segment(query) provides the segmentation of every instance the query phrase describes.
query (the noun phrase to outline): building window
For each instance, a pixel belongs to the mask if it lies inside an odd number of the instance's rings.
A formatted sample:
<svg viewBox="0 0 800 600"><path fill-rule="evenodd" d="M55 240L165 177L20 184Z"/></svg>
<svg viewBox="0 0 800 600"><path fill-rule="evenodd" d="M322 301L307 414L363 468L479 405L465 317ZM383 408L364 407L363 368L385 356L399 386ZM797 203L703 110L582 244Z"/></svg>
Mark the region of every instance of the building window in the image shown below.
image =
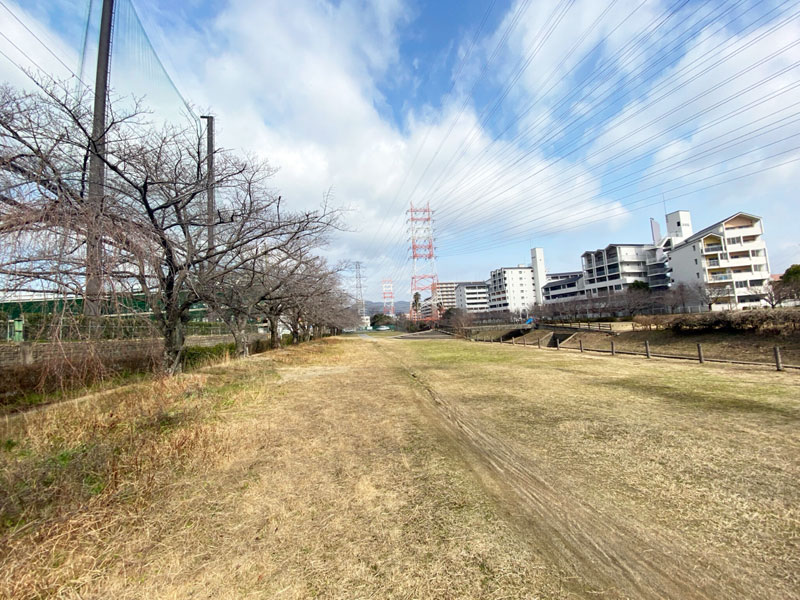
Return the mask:
<svg viewBox="0 0 800 600"><path fill-rule="evenodd" d="M699 271L697 274L696 272L696 276L698 280L700 277Z"/></svg>
<svg viewBox="0 0 800 600"><path fill-rule="evenodd" d="M694 262L697 266L698 262L698 259L695 258L694 261Z"/></svg>
<svg viewBox="0 0 800 600"><path fill-rule="evenodd" d="M696 251L696 245L693 245L692 247L693 251Z"/></svg>
<svg viewBox="0 0 800 600"><path fill-rule="evenodd" d="M735 287L740 288L744 288L748 287L748 285L747 281L736 281L735 283Z"/></svg>

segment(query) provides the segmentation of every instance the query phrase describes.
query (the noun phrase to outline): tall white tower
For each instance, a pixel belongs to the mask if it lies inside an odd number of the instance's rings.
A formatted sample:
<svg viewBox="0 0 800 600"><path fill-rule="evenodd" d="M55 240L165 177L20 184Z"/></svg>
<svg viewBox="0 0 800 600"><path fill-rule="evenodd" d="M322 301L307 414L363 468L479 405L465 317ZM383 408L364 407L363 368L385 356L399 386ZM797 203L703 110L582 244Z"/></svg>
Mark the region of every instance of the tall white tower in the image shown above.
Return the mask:
<svg viewBox="0 0 800 600"><path fill-rule="evenodd" d="M693 232L691 221L691 216L689 211L682 210L675 211L666 215L667 229L667 236L681 240L691 236Z"/></svg>
<svg viewBox="0 0 800 600"><path fill-rule="evenodd" d="M544 253L543 248L531 248L531 264L533 277L535 298L535 303L540 306L544 304L543 295L543 288L547 282L547 278L544 259Z"/></svg>

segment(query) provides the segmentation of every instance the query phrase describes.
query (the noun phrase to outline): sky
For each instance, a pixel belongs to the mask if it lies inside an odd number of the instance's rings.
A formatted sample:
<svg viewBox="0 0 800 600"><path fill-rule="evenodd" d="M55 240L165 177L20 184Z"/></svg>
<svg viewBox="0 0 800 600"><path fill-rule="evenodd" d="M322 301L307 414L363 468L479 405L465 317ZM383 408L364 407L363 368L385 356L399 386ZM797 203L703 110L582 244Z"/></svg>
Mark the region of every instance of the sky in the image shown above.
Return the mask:
<svg viewBox="0 0 800 600"><path fill-rule="evenodd" d="M231 0L227 2L118 0L111 82L119 96L136 95L165 113L178 115L186 100L198 114L216 114L218 145L266 158L278 170L273 185L291 208L314 208L328 192L343 214L344 228L324 251L332 260L362 261L366 299L380 300L382 279L393 279L397 299L409 299L411 274L406 211L411 203L434 210L438 277L443 281L486 279L493 268L529 263L530 247L543 247L548 271L579 270L582 252L615 243L650 242L650 217L663 221L665 211L690 210L695 231L742 210L763 217L772 272L779 273L800 260L800 238L796 230L800 164L800 0L505 0L467 1ZM1 0L0 78L17 86L28 84L16 65L37 66L56 76L90 80L100 1L74 0ZM86 30L90 41L85 54L81 46Z"/></svg>

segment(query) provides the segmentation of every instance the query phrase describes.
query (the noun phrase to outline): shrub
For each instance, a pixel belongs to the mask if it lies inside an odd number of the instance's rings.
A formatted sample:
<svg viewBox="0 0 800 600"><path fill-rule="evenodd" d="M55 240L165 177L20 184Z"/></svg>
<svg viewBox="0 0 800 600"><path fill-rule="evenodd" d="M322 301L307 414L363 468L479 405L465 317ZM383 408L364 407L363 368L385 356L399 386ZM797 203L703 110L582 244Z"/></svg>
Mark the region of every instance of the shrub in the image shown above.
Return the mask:
<svg viewBox="0 0 800 600"><path fill-rule="evenodd" d="M191 346L185 348L183 356L183 363L184 367L195 367L207 362L217 361L230 356L235 356L236 352L236 347L234 343L222 343L212 346Z"/></svg>
<svg viewBox="0 0 800 600"><path fill-rule="evenodd" d="M680 333L714 331L749 332L776 334L790 334L800 331L800 309L759 309L747 311L724 311L672 316L669 321L669 327L674 331Z"/></svg>

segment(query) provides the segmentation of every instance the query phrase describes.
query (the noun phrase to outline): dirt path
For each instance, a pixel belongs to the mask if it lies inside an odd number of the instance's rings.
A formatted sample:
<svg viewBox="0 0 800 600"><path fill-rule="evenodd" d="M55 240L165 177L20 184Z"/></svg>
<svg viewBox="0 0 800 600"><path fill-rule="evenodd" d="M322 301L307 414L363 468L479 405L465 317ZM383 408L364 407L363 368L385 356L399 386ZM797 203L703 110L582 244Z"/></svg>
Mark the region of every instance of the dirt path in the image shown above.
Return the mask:
<svg viewBox="0 0 800 600"><path fill-rule="evenodd" d="M427 411L433 421L444 430L461 450L466 461L482 478L490 479L492 487L502 490L501 500L550 562L579 581L575 591L583 590L593 597L657 599L705 598L710 599L749 597L751 593L734 584L735 578L718 566L709 564L681 539L656 536L645 524L621 520L619 515L600 512L519 451L510 443L487 432L478 418L437 392L436 387L403 361L403 352L384 342L379 347L402 366L425 393L429 402Z"/></svg>
<svg viewBox="0 0 800 600"><path fill-rule="evenodd" d="M53 498L23 526L0 540L0 598L275 598L461 598L561 600L582 598L778 599L797 598L796 539L796 428L793 380L783 376L743 375L731 385L765 389L764 381L775 381L774 402L750 413L732 413L723 404L737 398L664 399L673 392L648 385L620 402L622 385L638 384L641 371L629 359L609 374L610 359L463 342L349 338L321 341L204 369L202 373L151 386L149 400L133 389L87 402L60 405L5 423L4 437L14 441L0 457L0 475ZM90 496L77 495L108 458L117 466L121 482ZM709 438L711 451L684 457L687 446ZM648 365L653 381L673 373L673 366ZM733 525L725 530L690 523L712 517ZM741 432L727 448L713 427ZM747 442L749 471L739 469L740 441ZM684 372L705 378L719 372L694 366ZM681 420L691 422L689 435L679 430ZM69 492L76 498L69 506L59 499ZM714 489L694 488L691 476ZM564 381L582 389L564 394ZM585 388L603 398L586 399Z"/></svg>

